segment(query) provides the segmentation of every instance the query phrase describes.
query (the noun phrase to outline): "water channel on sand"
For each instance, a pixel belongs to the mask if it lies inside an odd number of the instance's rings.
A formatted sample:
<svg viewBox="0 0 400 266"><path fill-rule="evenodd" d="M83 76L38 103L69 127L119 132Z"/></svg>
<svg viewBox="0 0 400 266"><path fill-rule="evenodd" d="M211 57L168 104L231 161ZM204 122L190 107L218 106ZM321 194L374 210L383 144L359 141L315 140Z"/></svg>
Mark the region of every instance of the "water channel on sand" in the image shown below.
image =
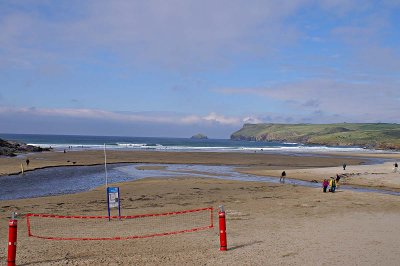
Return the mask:
<svg viewBox="0 0 400 266"><path fill-rule="evenodd" d="M0 186L2 189L0 196L0 200L9 200L14 199L39 197L52 195L69 194L90 190L105 184L105 176L104 165L97 165L93 166L81 166L53 167L26 172L24 175L14 175L0 176ZM188 176L252 182L258 182L279 183L279 178L238 173L233 166L198 165L176 164L139 164L125 163L123 164L111 164L107 166L108 178L108 184L113 183L129 181L141 179L149 177L168 178L179 176ZM339 189L366 192L382 193L400 196L399 192L368 188L364 188L342 185ZM321 184L317 183L286 178L285 184L292 185L320 188Z"/></svg>

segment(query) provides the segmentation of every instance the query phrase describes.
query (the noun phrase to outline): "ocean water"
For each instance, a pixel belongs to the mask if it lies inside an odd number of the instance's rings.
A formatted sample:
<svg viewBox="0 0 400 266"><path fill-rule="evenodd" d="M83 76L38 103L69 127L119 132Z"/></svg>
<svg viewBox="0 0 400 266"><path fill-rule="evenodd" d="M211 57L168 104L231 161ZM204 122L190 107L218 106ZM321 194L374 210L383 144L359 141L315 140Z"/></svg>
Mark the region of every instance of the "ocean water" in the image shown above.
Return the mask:
<svg viewBox="0 0 400 266"><path fill-rule="evenodd" d="M378 151L365 149L361 147L332 147L313 145L305 145L297 143L271 142L243 141L238 141L227 139L201 139L179 138L141 137L105 136L64 135L15 134L0 134L0 138L19 141L29 144L42 147L50 147L56 150L72 149L75 150L84 150L103 149L105 143L108 150L118 149L129 150L143 150L166 151L220 151L253 152L295 153L320 152L380 152Z"/></svg>

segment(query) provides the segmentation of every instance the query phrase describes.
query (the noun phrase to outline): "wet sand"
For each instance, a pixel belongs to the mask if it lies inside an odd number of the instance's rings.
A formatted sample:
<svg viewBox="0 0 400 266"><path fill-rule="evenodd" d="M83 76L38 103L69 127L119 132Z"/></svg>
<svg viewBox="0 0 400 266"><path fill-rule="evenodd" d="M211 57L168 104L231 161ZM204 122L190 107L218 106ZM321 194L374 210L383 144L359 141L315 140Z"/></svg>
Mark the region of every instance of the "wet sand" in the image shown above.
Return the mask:
<svg viewBox="0 0 400 266"><path fill-rule="evenodd" d="M313 154L301 155L297 154L289 155L261 153L252 153L204 152L176 152L132 151L117 151L109 150L107 154L107 163L128 163L193 164L216 165L230 165L237 166L239 172L270 176L280 176L281 171L285 170L289 178L320 182L325 178L338 174L343 177L341 181L345 184L380 188L396 190L400 190L400 174L393 172L393 161L400 161L400 154L381 153L373 154L342 153L330 154ZM21 163L26 171L55 166L96 165L104 164L104 151L70 151L66 153L60 152L48 152L31 154L15 158L0 157L0 175L21 173ZM369 162L371 158L391 160L387 164L363 165ZM345 172L341 169L344 162L348 165ZM31 161L28 167L24 161L27 157Z"/></svg>
<svg viewBox="0 0 400 266"><path fill-rule="evenodd" d="M400 197L373 193L365 193L340 190L336 193L322 193L320 189L281 184L231 181L190 177L186 177L179 177L168 179L151 178L118 184L121 190L121 200L123 215L176 211L203 207L224 205L227 211L228 252L219 252L218 228L202 231L177 235L143 239L116 241L54 241L28 238L26 224L23 218L26 213L47 213L63 215L106 215L105 187L100 187L91 191L69 195L7 201L1 201L0 239L4 240L0 248L0 260L5 262L8 216L15 209L20 215L17 265L180 265L184 264L199 265L398 265L400 240ZM192 163L196 161L206 164L225 164L252 167L251 171L262 171L258 174L279 174L284 168L290 177L296 173L300 179L329 175L340 168L343 158L326 158L266 156L251 154L199 154L144 153L132 155L124 160L170 163ZM76 164L95 163L102 160L101 154L89 152L87 154L57 153L38 154L30 158L32 166L40 167L65 161L67 155L76 159ZM370 171L369 177L374 183L375 173L382 172L391 165L359 165L363 160L346 160L349 173ZM388 172L383 178L392 188L398 183ZM112 161L125 154L115 154L107 157ZM6 160L13 163L20 159ZM75 230L72 224L70 230Z"/></svg>
<svg viewBox="0 0 400 266"><path fill-rule="evenodd" d="M274 154L248 153L208 152L176 152L142 151L119 151L111 150L107 152L107 163L121 163L125 162L136 163L161 163L184 164L200 164L250 166L255 167L260 166L275 169L303 167L305 168L316 167L337 166L342 165L343 159L339 157L330 158L318 156L294 156ZM104 152L100 151L74 151L65 153L59 152L47 152L30 154L25 156L10 158L0 157L0 175L21 172L21 164L23 164L25 171L40 168L52 166L62 166L85 165L104 164ZM347 164L359 164L365 161L365 158L346 159ZM25 161L28 157L30 161L28 168Z"/></svg>
<svg viewBox="0 0 400 266"><path fill-rule="evenodd" d="M347 166L345 171L340 167L333 167L294 169L286 170L287 178L296 179L321 183L324 178L329 179L332 177L340 176L339 185L350 185L359 187L374 188L396 191L400 191L400 171L394 172L393 162L387 162L382 164L368 165L355 165ZM279 177L281 173L281 170L259 169L238 169L239 172L263 176L272 176Z"/></svg>

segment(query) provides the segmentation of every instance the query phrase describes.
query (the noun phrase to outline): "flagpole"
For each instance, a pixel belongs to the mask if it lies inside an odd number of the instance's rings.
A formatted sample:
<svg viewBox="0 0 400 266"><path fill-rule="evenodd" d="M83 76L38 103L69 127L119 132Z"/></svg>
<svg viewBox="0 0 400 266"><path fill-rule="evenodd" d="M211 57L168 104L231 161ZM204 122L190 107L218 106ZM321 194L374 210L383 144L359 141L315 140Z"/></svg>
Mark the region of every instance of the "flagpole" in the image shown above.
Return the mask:
<svg viewBox="0 0 400 266"><path fill-rule="evenodd" d="M105 175L105 180L106 188L108 187L108 183L107 168L107 162L106 149L106 145L104 142L104 159Z"/></svg>

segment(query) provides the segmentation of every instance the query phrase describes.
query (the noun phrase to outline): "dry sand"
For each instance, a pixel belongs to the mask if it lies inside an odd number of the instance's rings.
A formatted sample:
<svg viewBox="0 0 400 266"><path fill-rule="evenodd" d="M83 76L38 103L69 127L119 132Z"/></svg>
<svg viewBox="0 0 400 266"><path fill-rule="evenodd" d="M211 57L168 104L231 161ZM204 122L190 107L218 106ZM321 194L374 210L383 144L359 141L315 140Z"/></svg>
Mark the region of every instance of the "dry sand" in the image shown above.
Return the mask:
<svg viewBox="0 0 400 266"><path fill-rule="evenodd" d="M15 209L20 213L17 264L22 265L198 265L399 265L400 255L400 197L380 194L345 191L334 193L322 193L320 189L281 184L230 181L196 178L188 176L170 179L147 179L120 184L123 211L124 215L173 211L212 206L224 205L227 211L228 252L219 252L218 228L202 231L177 235L144 239L117 241L54 241L28 238L25 221L22 217L27 213L48 213L64 215L106 215L106 201L103 187L87 192L70 195L6 201L1 201L0 237L3 241L0 259L5 262L8 214ZM110 160L118 161L118 156L134 161L181 163L199 162L204 163L250 166L259 174L279 174L282 169L286 169L289 177L296 176L303 179L324 177L336 173L344 158L327 158L264 156L253 154L161 153L149 153L133 154L114 153ZM375 184L382 183L394 190L398 184L395 174L390 174L391 165L358 165L362 160L346 160L349 173L362 173ZM65 161L64 154L80 164L101 162L101 154L90 153L52 153L29 155L33 167L41 167ZM4 161L14 164L16 160L1 158L0 172L13 171L11 166L5 167ZM290 169L288 159L296 168ZM312 163L318 167L311 170ZM372 173L385 173L377 175Z"/></svg>
<svg viewBox="0 0 400 266"><path fill-rule="evenodd" d="M305 168L303 169L294 169L286 170L287 178L299 179L309 181L318 181L320 184L323 179L332 177L341 176L340 184L347 185L351 185L365 187L377 188L396 191L400 191L400 171L394 172L393 162L385 162L387 163L372 165L355 165L347 166L345 171L342 167ZM259 169L243 169L237 169L243 173L253 174L263 176L272 176L279 177L281 173L281 170Z"/></svg>

